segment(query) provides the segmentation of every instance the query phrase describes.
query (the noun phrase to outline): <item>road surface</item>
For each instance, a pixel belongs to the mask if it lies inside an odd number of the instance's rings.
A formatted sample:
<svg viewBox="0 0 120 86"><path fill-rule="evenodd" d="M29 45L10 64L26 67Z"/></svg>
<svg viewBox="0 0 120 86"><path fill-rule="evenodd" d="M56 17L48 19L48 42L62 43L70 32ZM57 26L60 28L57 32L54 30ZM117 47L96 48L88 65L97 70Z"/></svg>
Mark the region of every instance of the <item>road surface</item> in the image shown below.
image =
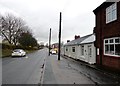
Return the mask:
<svg viewBox="0 0 120 86"><path fill-rule="evenodd" d="M46 47L45 49L39 50L30 54L29 53L26 57L18 58L10 58L12 57L2 59L2 83L5 84L90 84L96 84L99 86L98 84L110 84L109 86L113 86L112 84L116 84L120 83L120 79L117 78L109 75L105 73L94 69L89 67L78 61L72 60L74 59L66 58L62 58L62 56L60 61L57 60L57 55L52 55L48 56L48 50Z"/></svg>
<svg viewBox="0 0 120 86"><path fill-rule="evenodd" d="M33 53L29 54L25 57L12 58L11 57L2 59L2 84L38 84L40 83L41 71L42 66L43 66L46 55L48 55L47 49L43 49L38 51L37 51Z"/></svg>

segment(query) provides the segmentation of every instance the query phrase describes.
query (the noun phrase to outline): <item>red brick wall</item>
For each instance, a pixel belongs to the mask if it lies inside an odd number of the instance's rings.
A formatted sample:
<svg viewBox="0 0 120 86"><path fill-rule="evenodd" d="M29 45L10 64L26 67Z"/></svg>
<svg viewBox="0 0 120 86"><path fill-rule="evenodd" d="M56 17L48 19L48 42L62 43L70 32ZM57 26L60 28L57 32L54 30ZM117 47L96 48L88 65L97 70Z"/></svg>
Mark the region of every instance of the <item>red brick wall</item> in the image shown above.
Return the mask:
<svg viewBox="0 0 120 86"><path fill-rule="evenodd" d="M114 57L108 56L104 56L104 58L103 62L104 66L108 67L114 70L115 69L120 71L120 57Z"/></svg>
<svg viewBox="0 0 120 86"><path fill-rule="evenodd" d="M105 66L110 67L108 68L120 70L120 57L105 56L103 52L104 52L104 46L103 44L104 38L118 37L119 36L120 38L120 2L118 2L117 7L118 5L117 10L117 20L109 23L107 25L106 22L106 7L103 6L103 7L98 10L100 11L96 11L95 16L96 14L96 25L94 29L94 31L96 35L96 39L95 44L96 48L99 48L101 53L100 53L99 57L97 54L96 60L97 64L100 64L100 56L102 59L101 58L102 62L102 65Z"/></svg>

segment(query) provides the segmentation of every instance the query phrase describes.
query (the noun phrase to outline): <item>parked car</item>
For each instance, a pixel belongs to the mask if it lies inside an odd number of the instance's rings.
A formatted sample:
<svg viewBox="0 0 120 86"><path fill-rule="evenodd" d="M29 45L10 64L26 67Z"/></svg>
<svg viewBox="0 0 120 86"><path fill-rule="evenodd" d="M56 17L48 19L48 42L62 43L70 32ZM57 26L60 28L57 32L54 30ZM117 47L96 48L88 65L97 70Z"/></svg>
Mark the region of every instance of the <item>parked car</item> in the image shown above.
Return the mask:
<svg viewBox="0 0 120 86"><path fill-rule="evenodd" d="M57 54L57 51L53 49L51 49L50 52L52 54Z"/></svg>
<svg viewBox="0 0 120 86"><path fill-rule="evenodd" d="M24 50L20 49L15 49L14 51L13 49L12 56L12 57L17 56L26 56L26 52Z"/></svg>

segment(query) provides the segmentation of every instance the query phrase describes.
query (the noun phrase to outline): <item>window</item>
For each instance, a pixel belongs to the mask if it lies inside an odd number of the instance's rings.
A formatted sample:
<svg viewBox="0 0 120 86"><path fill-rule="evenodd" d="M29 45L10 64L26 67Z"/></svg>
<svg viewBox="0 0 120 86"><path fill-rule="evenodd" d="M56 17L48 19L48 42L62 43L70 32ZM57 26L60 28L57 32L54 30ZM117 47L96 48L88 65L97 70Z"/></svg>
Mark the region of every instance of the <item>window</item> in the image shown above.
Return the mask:
<svg viewBox="0 0 120 86"><path fill-rule="evenodd" d="M72 47L72 52L75 52L75 47Z"/></svg>
<svg viewBox="0 0 120 86"><path fill-rule="evenodd" d="M84 55L84 46L81 46L81 54Z"/></svg>
<svg viewBox="0 0 120 86"><path fill-rule="evenodd" d="M68 51L68 48L66 46L66 51Z"/></svg>
<svg viewBox="0 0 120 86"><path fill-rule="evenodd" d="M92 49L90 47L90 54L88 55L92 55Z"/></svg>
<svg viewBox="0 0 120 86"><path fill-rule="evenodd" d="M112 38L104 39L104 54L107 55L120 56L120 37L116 37Z"/></svg>
<svg viewBox="0 0 120 86"><path fill-rule="evenodd" d="M92 55L92 49L90 44L88 47L88 55Z"/></svg>
<svg viewBox="0 0 120 86"><path fill-rule="evenodd" d="M112 22L113 21L117 19L117 3L115 3L110 6L106 8L106 23Z"/></svg>

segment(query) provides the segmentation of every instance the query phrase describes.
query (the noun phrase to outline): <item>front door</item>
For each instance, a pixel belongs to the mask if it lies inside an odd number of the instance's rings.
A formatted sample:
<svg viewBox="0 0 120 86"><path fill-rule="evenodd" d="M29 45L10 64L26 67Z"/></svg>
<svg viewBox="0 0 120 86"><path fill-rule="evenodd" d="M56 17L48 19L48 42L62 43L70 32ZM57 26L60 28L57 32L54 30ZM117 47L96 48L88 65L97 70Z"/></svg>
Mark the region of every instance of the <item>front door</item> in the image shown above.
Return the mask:
<svg viewBox="0 0 120 86"><path fill-rule="evenodd" d="M90 60L92 57L92 46L90 44L88 47L88 61L90 64Z"/></svg>

